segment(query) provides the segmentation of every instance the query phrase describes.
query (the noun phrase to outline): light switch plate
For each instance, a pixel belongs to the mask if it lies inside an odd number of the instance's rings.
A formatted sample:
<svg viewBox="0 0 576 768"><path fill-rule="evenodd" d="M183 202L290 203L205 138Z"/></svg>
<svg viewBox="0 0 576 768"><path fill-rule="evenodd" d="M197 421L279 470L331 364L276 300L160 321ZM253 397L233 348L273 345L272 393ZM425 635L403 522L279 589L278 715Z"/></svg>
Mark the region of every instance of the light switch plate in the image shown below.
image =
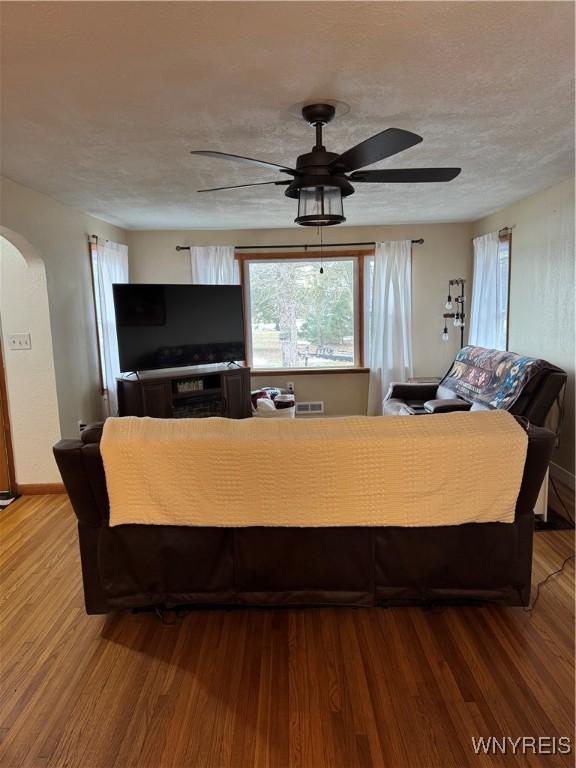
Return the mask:
<svg viewBox="0 0 576 768"><path fill-rule="evenodd" d="M31 350L31 337L30 333L18 333L16 334L10 334L8 337L8 348L15 351L22 350Z"/></svg>

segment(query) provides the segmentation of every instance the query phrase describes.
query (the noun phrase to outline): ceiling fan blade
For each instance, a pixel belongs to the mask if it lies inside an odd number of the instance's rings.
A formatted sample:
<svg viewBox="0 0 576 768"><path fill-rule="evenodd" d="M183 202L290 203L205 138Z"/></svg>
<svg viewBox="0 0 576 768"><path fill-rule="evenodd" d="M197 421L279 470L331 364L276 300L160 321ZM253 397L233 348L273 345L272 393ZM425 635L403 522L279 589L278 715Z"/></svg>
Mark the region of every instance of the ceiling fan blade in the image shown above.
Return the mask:
<svg viewBox="0 0 576 768"><path fill-rule="evenodd" d="M214 151L198 150L200 151L191 151L191 154L200 155L219 159L230 160L268 169L273 169L288 173L295 175L297 171L287 167L268 162L246 157Z"/></svg>
<svg viewBox="0 0 576 768"><path fill-rule="evenodd" d="M244 184L214 188L197 190L197 192L209 192L225 190L256 186L265 185L288 185L292 182L288 180L283 180L279 181L272 181L253 183Z"/></svg>
<svg viewBox="0 0 576 768"><path fill-rule="evenodd" d="M460 174L461 168L411 168L409 169L392 169L360 171L353 173L349 176L349 180L353 182L376 183L407 183L430 182L447 182L452 180Z"/></svg>
<svg viewBox="0 0 576 768"><path fill-rule="evenodd" d="M414 133L401 129L389 128L360 143L343 153L331 163L331 167L342 166L347 171L354 171L403 151L422 141L422 137Z"/></svg>

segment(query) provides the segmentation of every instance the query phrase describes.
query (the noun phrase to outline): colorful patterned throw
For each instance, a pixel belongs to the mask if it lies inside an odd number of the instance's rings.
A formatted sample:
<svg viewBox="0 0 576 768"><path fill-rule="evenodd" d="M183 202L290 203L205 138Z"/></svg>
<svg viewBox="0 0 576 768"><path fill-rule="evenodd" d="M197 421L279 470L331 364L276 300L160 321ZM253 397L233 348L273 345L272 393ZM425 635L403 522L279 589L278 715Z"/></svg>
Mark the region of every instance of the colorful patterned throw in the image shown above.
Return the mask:
<svg viewBox="0 0 576 768"><path fill-rule="evenodd" d="M466 400L480 403L492 408L509 410L532 380L544 371L560 370L544 360L521 355L511 352L472 346L464 346L457 355L451 369L441 383Z"/></svg>

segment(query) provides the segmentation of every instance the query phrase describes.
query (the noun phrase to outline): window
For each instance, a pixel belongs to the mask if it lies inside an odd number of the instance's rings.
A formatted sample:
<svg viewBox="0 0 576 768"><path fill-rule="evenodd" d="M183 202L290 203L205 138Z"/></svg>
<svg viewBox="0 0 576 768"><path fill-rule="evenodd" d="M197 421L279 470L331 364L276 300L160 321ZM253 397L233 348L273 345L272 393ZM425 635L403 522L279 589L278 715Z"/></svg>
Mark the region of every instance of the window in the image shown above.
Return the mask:
<svg viewBox="0 0 576 768"><path fill-rule="evenodd" d="M250 365L256 369L354 367L361 366L359 300L359 257L339 257L332 254L322 260L307 255L278 258L245 259L243 273L247 322L247 344Z"/></svg>
<svg viewBox="0 0 576 768"><path fill-rule="evenodd" d="M501 350L506 350L508 345L508 315L509 275L511 244L511 235L509 229L493 232L474 238L474 269L472 287L472 297L470 309L468 344Z"/></svg>
<svg viewBox="0 0 576 768"><path fill-rule="evenodd" d="M508 312L509 290L509 277L510 255L511 233L499 238L498 255L497 303L499 336L501 343L499 348L504 349L508 349Z"/></svg>
<svg viewBox="0 0 576 768"><path fill-rule="evenodd" d="M92 238L90 244L91 261L94 295L95 315L97 329L102 392L106 400L106 406L109 415L117 415L116 377L120 375L113 294L113 284L128 282L128 246L106 240L93 242L97 238Z"/></svg>
<svg viewBox="0 0 576 768"><path fill-rule="evenodd" d="M92 274L92 281L98 344L101 386L103 393L106 388L105 383L107 379L106 372L106 361L104 351L104 337L102 311L101 307L100 298L102 290L100 282L101 278L98 262L98 248L96 243L90 242L90 251Z"/></svg>
<svg viewBox="0 0 576 768"><path fill-rule="evenodd" d="M369 353L372 333L372 316L373 312L372 304L374 277L374 255L364 259L364 306L363 310L364 328L364 361L369 361L370 357Z"/></svg>

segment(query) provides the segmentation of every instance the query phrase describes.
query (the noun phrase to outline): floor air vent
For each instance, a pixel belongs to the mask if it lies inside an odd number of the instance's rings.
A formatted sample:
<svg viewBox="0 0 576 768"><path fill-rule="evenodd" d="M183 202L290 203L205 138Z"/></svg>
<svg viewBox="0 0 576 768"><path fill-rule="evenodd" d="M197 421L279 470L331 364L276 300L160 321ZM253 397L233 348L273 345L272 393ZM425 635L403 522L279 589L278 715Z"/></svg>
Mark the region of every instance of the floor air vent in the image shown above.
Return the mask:
<svg viewBox="0 0 576 768"><path fill-rule="evenodd" d="M310 402L296 402L296 414L319 414L324 413L324 401L312 401Z"/></svg>

